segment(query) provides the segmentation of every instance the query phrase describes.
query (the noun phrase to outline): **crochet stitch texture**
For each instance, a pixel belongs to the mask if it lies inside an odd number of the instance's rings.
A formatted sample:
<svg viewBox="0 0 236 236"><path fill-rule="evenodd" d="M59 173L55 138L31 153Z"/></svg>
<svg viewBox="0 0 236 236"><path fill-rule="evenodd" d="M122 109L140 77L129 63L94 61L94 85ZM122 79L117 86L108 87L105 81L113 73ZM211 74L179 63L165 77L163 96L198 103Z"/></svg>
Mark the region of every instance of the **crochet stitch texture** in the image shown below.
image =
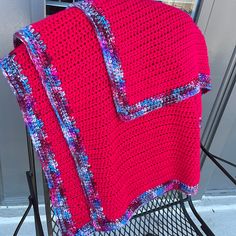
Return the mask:
<svg viewBox="0 0 236 236"><path fill-rule="evenodd" d="M26 125L46 177L51 201L63 235L91 235L97 231L110 231L124 226L140 206L172 189L178 189L188 194L196 194L200 177L200 136L202 108L201 96L211 90L210 71L206 43L203 35L189 15L175 8L162 3L150 0L98 0L92 1L86 0L71 5L67 9L25 27L14 34L14 49L0 61L1 68L16 96Z"/></svg>

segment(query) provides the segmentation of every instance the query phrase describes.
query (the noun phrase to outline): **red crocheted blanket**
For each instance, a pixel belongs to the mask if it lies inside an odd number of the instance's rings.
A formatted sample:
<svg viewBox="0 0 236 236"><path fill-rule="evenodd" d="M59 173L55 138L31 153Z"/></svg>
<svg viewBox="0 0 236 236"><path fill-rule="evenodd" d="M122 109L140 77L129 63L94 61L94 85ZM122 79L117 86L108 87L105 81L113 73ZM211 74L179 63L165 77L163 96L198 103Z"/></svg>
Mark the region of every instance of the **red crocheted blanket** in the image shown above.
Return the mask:
<svg viewBox="0 0 236 236"><path fill-rule="evenodd" d="M15 94L25 122L44 171L49 189L51 202L63 235L91 235L97 231L108 231L117 229L125 225L139 207L173 189L178 189L188 194L197 194L200 177L200 136L202 108L201 95L211 90L210 74L206 43L203 35L190 16L180 10L157 1L145 0L138 1L102 0L88 1L79 2L60 12L27 26L14 34L14 49L0 61L2 70Z"/></svg>

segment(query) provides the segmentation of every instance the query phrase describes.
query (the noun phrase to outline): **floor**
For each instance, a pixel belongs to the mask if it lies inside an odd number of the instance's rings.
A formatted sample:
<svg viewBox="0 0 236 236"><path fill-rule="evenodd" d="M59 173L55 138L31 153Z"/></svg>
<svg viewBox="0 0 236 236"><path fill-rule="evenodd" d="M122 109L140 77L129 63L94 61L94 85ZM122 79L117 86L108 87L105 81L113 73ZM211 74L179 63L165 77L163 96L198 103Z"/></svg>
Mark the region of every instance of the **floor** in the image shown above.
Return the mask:
<svg viewBox="0 0 236 236"><path fill-rule="evenodd" d="M210 228L216 236L236 236L236 196L218 196L220 197L214 196L206 196L208 197L203 197L203 199L199 201L194 201L194 205L200 215ZM194 220L196 224L198 224L199 225L196 220Z"/></svg>
<svg viewBox="0 0 236 236"><path fill-rule="evenodd" d="M202 200L194 201L194 204L198 212L215 234L217 236L236 236L236 196L204 196ZM16 207L0 207L0 236L12 236L17 225L26 207L22 206L18 206ZM31 211L29 216L26 219L18 235L21 236L35 236L34 223L34 218ZM43 224L44 232L46 231L46 219L43 205L39 207ZM196 219L193 220L197 223Z"/></svg>

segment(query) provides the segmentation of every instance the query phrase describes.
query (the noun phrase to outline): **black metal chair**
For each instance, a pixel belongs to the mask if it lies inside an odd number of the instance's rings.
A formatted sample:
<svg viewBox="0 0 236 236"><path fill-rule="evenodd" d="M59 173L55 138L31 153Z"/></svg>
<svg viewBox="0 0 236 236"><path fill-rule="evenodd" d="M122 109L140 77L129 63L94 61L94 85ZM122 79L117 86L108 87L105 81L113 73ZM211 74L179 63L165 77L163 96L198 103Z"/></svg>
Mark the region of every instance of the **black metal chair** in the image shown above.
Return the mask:
<svg viewBox="0 0 236 236"><path fill-rule="evenodd" d="M93 236L191 236L213 236L215 235L198 213L193 204L191 196L186 195L180 191L176 190L167 193L163 196L150 202L139 209L126 226L121 228L121 229L109 232L98 232ZM29 205L18 226L14 235L16 236L28 213L31 207L33 205L36 225L36 236L44 236L37 203L37 191L35 177L34 157L32 145L28 136L28 142L30 162L30 172L27 172L27 177L30 190ZM45 196L45 206L46 210L48 235L53 236L59 236L61 234L51 207L47 188L44 182ZM201 144L201 148L208 158L213 161L216 165L230 180L236 187L236 179L221 165L219 161L223 162L236 168L236 165L212 154ZM196 219L194 222L187 210L187 205L190 212L191 210ZM195 222L199 221L200 228Z"/></svg>
<svg viewBox="0 0 236 236"><path fill-rule="evenodd" d="M202 236L204 235L211 236L215 235L199 215L194 207L190 196L185 196L182 192L178 191L170 191L163 196L150 202L139 209L126 226L118 230L107 232L95 233L94 236L191 236ZM61 235L53 214L51 220L50 218L51 226L50 235ZM191 218L186 209L187 204L193 212L197 219L201 225L202 230L200 230Z"/></svg>

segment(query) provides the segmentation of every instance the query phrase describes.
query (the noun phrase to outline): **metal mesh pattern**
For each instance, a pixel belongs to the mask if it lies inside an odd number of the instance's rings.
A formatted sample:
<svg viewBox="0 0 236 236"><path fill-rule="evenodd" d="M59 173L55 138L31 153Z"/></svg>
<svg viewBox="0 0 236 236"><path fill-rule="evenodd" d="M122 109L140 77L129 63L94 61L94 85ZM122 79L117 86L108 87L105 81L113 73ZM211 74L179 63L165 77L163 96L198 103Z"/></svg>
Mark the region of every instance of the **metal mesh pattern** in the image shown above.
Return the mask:
<svg viewBox="0 0 236 236"><path fill-rule="evenodd" d="M191 223L186 215L184 204L185 199L182 199L183 195L178 191L170 191L163 196L157 199L151 201L147 204L141 207L138 210L126 226L121 228L121 229L109 232L99 232L94 234L94 236L171 236L188 236L190 235L195 236L199 235L195 230L192 223ZM61 234L59 228L56 223L55 217L51 209L51 231L53 236L60 236Z"/></svg>
<svg viewBox="0 0 236 236"><path fill-rule="evenodd" d="M57 225L56 221L56 217L53 211L52 210L51 208L51 215L52 213L51 220L51 227L52 235L55 236L60 236L62 235L58 225Z"/></svg>
<svg viewBox="0 0 236 236"><path fill-rule="evenodd" d="M185 216L182 208L180 203L178 203L180 199L179 191L173 191L166 194L162 197L158 199L152 201L140 208L133 217L127 225L119 230L108 233L95 233L96 236L129 236L144 235L142 236L150 235L161 235L165 236L174 235L178 236L183 235L183 236L192 235L197 235L193 228L190 224Z"/></svg>

